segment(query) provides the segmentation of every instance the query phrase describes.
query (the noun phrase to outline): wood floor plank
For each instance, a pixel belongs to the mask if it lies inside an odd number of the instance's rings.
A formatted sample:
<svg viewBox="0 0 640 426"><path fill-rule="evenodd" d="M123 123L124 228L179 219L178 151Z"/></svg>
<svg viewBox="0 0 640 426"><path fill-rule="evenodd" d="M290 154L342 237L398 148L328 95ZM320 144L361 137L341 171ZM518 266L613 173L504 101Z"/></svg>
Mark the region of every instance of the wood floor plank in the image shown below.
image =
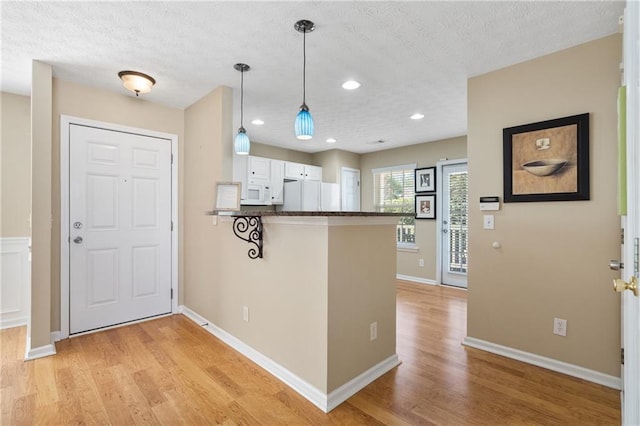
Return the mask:
<svg viewBox="0 0 640 426"><path fill-rule="evenodd" d="M202 326L178 315L72 338L57 343L57 356L24 362L25 328L0 330L0 424L5 425L111 424L118 425L156 424L169 425L378 425L615 425L620 424L619 391L461 345L466 332L466 291L443 287L419 285L398 281L397 286L397 352L402 364L376 380L327 415L264 370L208 333Z"/></svg>

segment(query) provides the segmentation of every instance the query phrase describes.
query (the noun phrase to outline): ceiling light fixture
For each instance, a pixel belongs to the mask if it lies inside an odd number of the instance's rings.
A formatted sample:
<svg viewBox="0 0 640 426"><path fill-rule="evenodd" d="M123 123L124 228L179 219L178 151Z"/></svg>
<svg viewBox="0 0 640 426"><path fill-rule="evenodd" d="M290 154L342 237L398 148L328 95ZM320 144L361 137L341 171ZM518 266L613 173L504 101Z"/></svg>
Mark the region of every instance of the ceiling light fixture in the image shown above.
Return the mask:
<svg viewBox="0 0 640 426"><path fill-rule="evenodd" d="M241 72L241 101L240 106L241 112L240 123L240 127L236 136L234 146L235 153L238 155L248 155L250 151L250 141L243 126L243 92L244 72L249 71L251 66L241 63L236 63L233 68Z"/></svg>
<svg viewBox="0 0 640 426"><path fill-rule="evenodd" d="M260 119L253 119L251 123L255 125L263 125L264 123L264 121Z"/></svg>
<svg viewBox="0 0 640 426"><path fill-rule="evenodd" d="M326 139L326 142L329 143L336 143L337 141L337 139L333 138L330 138Z"/></svg>
<svg viewBox="0 0 640 426"><path fill-rule="evenodd" d="M139 72L138 71L126 71L120 71L118 74L119 77L123 82L124 87L135 93L137 97L141 93L146 93L150 92L152 87L156 82L154 78L146 74Z"/></svg>
<svg viewBox="0 0 640 426"><path fill-rule="evenodd" d="M354 90L360 87L360 83L354 80L348 80L342 84L342 88L346 90Z"/></svg>
<svg viewBox="0 0 640 426"><path fill-rule="evenodd" d="M312 32L315 28L315 24L311 21L307 20L300 20L295 23L294 28L299 32L303 33L303 102L300 108L300 110L295 120L294 126L296 138L302 140L307 140L312 138L314 133L314 124L313 119L306 104L306 33Z"/></svg>
<svg viewBox="0 0 640 426"><path fill-rule="evenodd" d="M419 120L424 118L424 114L418 113L416 113L412 115L411 114L410 119L415 120Z"/></svg>

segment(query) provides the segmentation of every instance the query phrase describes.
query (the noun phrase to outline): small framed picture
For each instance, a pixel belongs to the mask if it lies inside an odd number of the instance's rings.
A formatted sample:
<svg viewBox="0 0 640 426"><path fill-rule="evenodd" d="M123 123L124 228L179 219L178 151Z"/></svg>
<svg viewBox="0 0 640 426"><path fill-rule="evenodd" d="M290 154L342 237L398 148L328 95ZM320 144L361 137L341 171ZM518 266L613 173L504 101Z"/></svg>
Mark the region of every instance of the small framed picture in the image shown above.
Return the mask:
<svg viewBox="0 0 640 426"><path fill-rule="evenodd" d="M240 201L241 183L237 182L217 182L217 188L215 210L222 211L236 211L240 210Z"/></svg>
<svg viewBox="0 0 640 426"><path fill-rule="evenodd" d="M430 194L428 195L415 195L415 219L436 219L436 194Z"/></svg>
<svg viewBox="0 0 640 426"><path fill-rule="evenodd" d="M415 193L426 192L431 192L435 191L436 185L436 168L434 167L415 169Z"/></svg>

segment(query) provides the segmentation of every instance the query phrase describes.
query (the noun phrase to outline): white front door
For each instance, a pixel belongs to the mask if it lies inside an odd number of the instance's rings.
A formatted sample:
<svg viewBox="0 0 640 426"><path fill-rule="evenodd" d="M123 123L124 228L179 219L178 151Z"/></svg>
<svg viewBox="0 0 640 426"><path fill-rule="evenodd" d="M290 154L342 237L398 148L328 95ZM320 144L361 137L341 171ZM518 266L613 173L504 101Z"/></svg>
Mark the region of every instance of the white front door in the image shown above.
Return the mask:
<svg viewBox="0 0 640 426"><path fill-rule="evenodd" d="M72 334L145 318L171 312L172 253L171 234L172 187L171 178L171 140L80 125L70 124L69 183L69 330Z"/></svg>
<svg viewBox="0 0 640 426"><path fill-rule="evenodd" d="M360 211L360 170L342 167L341 172L341 211Z"/></svg>
<svg viewBox="0 0 640 426"><path fill-rule="evenodd" d="M624 266L622 278L629 283L633 277L640 278L639 264L640 238L640 45L640 4L636 1L628 1L626 5L624 24L624 71L627 103L626 124L627 148L627 212L624 239L624 249L623 258ZM640 297L633 295L631 291L624 291L622 295L622 304L623 316L622 321L624 357L623 380L623 398L622 421L623 425L640 425Z"/></svg>
<svg viewBox="0 0 640 426"><path fill-rule="evenodd" d="M467 288L467 263L468 241L468 180L467 165L466 161L462 163L442 165L442 185L442 214L440 219L441 223L440 227L442 231L441 258L442 283L459 287Z"/></svg>

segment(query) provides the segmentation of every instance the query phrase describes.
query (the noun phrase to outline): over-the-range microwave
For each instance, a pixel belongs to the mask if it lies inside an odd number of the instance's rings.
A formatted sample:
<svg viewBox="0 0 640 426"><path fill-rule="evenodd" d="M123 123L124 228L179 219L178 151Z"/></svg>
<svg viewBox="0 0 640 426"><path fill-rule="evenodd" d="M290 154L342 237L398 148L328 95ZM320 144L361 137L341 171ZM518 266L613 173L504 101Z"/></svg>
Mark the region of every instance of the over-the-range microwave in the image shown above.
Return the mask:
<svg viewBox="0 0 640 426"><path fill-rule="evenodd" d="M241 204L246 205L271 205L271 189L269 184L251 183L247 185L246 198L241 200Z"/></svg>

